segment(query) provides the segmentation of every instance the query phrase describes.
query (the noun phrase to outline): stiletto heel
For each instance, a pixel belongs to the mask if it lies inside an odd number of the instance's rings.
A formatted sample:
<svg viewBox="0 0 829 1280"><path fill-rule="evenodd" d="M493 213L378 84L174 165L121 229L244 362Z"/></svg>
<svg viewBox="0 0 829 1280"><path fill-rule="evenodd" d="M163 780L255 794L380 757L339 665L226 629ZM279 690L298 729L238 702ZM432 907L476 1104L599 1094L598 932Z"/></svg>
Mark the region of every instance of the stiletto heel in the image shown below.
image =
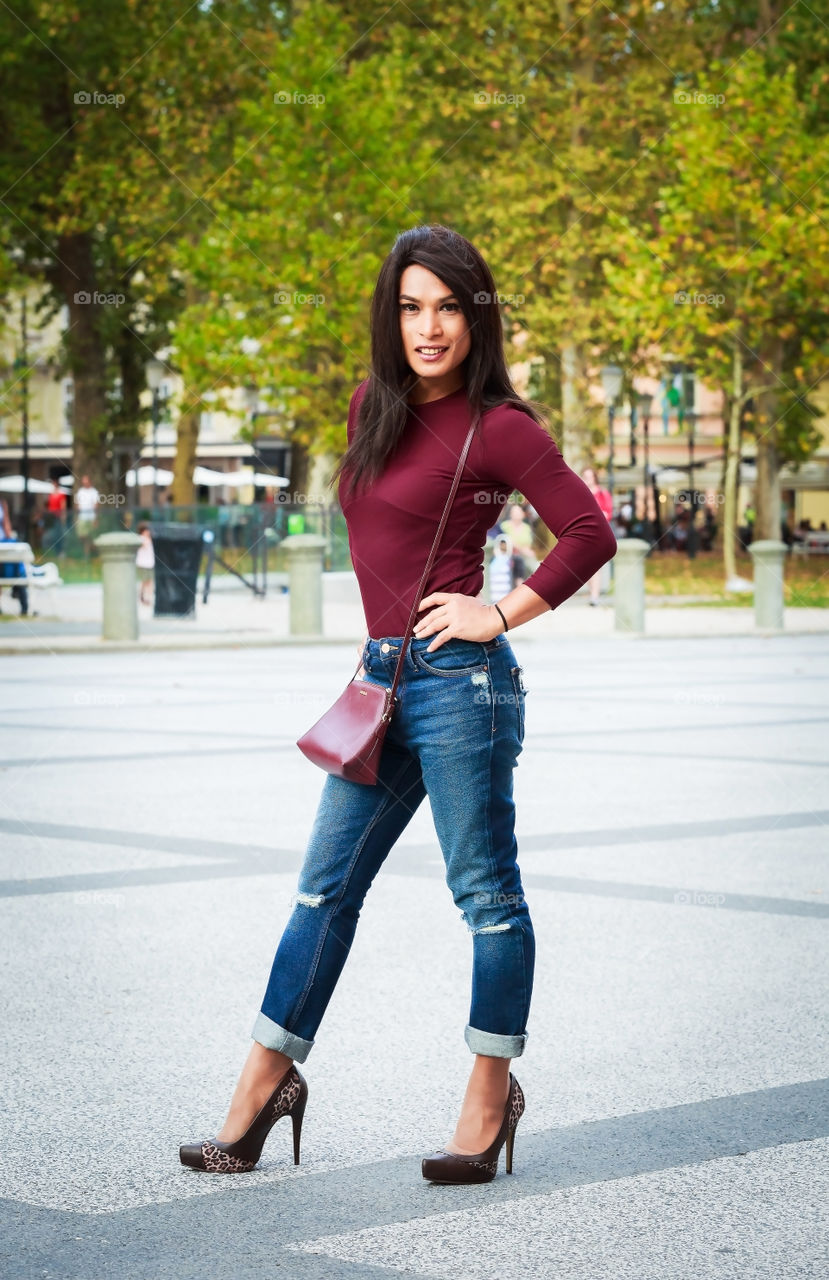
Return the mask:
<svg viewBox="0 0 829 1280"><path fill-rule="evenodd" d="M299 1165L300 1161L300 1141L302 1124L307 1098L307 1088L300 1097L291 1113L293 1132L294 1165Z"/></svg>
<svg viewBox="0 0 829 1280"><path fill-rule="evenodd" d="M254 1168L260 1157L266 1138L277 1121L284 1116L291 1115L293 1127L294 1165L299 1164L299 1151L301 1127L308 1094L307 1082L293 1063L244 1133L237 1141L226 1143L213 1139L180 1147L180 1160L183 1165L203 1171L224 1173L249 1172Z"/></svg>
<svg viewBox="0 0 829 1280"><path fill-rule="evenodd" d="M525 1099L520 1086L510 1071L510 1088L500 1129L494 1141L486 1151L473 1155L464 1155L441 1149L432 1156L422 1160L423 1177L430 1181L447 1184L489 1182L495 1178L501 1149L506 1143L506 1172L511 1175L515 1131L518 1122L525 1109Z"/></svg>
<svg viewBox="0 0 829 1280"><path fill-rule="evenodd" d="M507 1136L505 1156L506 1166L506 1173L510 1176L512 1173L513 1153L515 1133L516 1129L514 1127L510 1128Z"/></svg>

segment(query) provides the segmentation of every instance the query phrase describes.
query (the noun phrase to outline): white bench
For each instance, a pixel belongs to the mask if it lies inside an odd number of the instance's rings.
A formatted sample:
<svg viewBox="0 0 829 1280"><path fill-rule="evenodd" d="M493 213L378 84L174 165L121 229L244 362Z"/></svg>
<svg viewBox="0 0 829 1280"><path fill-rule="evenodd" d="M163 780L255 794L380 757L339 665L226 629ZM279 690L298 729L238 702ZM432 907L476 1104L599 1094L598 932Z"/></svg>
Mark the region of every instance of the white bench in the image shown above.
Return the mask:
<svg viewBox="0 0 829 1280"><path fill-rule="evenodd" d="M57 565L50 561L37 567L34 562L34 553L29 543L18 541L1 541L0 546L0 565L9 564L22 567L23 572L18 571L12 576L0 576L0 591L21 586L39 589L51 589L63 585ZM53 605L50 611L54 612Z"/></svg>

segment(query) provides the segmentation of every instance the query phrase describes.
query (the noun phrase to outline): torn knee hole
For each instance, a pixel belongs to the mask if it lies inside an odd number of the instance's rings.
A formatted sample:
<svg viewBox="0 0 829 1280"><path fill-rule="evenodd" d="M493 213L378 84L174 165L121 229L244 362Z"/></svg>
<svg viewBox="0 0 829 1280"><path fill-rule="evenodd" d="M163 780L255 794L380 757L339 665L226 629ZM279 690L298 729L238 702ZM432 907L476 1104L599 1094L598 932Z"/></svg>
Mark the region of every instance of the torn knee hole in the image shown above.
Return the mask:
<svg viewBox="0 0 829 1280"><path fill-rule="evenodd" d="M498 924L483 926L473 930L473 933L495 933L508 930L511 926L509 922L504 922Z"/></svg>
<svg viewBox="0 0 829 1280"><path fill-rule="evenodd" d="M324 894L314 895L300 892L295 895L294 901L298 904L313 907L318 907L324 902Z"/></svg>

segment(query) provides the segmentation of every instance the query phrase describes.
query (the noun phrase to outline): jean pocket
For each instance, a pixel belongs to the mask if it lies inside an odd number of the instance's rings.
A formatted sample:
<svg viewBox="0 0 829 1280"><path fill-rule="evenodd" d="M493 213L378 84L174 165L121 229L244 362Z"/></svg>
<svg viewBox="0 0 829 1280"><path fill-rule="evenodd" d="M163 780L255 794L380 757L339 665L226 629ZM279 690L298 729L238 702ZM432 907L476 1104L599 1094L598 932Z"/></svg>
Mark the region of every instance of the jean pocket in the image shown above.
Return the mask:
<svg viewBox="0 0 829 1280"><path fill-rule="evenodd" d="M515 666L510 669L516 713L516 722L519 739L523 742L525 731L525 708L526 690L523 678L523 667Z"/></svg>
<svg viewBox="0 0 829 1280"><path fill-rule="evenodd" d="M489 669L485 646L481 643L458 638L453 638L431 652L412 646L411 654L415 667L422 671L441 676L449 677L471 675ZM429 637L430 644L435 637Z"/></svg>

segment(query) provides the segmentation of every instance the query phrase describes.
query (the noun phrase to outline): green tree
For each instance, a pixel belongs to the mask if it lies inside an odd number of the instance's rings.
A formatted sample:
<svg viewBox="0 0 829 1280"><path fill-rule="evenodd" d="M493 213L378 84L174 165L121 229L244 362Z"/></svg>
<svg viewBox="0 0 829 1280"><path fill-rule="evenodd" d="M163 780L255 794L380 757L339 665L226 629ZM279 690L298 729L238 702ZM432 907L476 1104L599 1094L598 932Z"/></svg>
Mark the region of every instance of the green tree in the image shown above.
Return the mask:
<svg viewBox="0 0 829 1280"><path fill-rule="evenodd" d="M106 452L118 435L137 438L141 415L138 403L145 361L164 340L170 318L184 303L182 282L171 273L169 248L180 234L196 235L209 219L201 189L223 170L234 143L237 95L254 80L264 79L267 70L243 45L253 43L258 27L275 24L267 4L214 4L187 8L171 23L170 7L159 0L105 0L82 15L70 0L32 1L0 8L0 174L3 249L16 255L30 276L48 284L55 308L66 307L65 363L74 380L74 471L91 473L101 486L111 486Z"/></svg>
<svg viewBox="0 0 829 1280"><path fill-rule="evenodd" d="M701 379L724 390L728 409L724 519L725 579L735 576L736 485L741 422L750 406L749 425L756 443L758 482L757 536L780 538L780 463L807 458L818 442L808 395L823 375L829 343L829 317L824 302L829 280L829 202L820 181L825 165L823 149L809 128L806 107L797 94L794 66L770 75L762 52L748 52L733 70L725 93L720 68L714 68L676 107L677 121L661 147L670 175L657 203L659 226L626 269L606 263L619 327L634 311L640 323L647 321L653 341L669 339L671 348L695 366Z"/></svg>

